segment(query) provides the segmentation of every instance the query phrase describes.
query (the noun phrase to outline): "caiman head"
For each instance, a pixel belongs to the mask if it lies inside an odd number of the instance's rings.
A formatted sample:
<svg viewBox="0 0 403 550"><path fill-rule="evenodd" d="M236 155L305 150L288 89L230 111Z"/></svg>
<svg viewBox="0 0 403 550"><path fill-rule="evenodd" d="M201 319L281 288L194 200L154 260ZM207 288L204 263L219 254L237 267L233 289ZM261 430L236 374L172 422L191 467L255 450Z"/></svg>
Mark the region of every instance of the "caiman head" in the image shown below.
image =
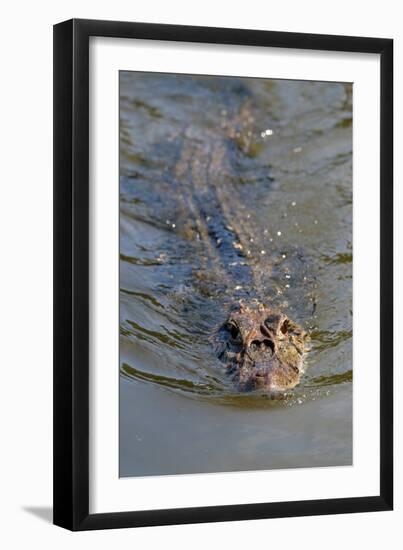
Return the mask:
<svg viewBox="0 0 403 550"><path fill-rule="evenodd" d="M273 396L279 396L299 383L303 368L303 359L306 347L307 334L301 327L291 320L281 311L258 302L247 304L242 302L234 306L231 310L226 321L217 329L212 337L212 341L217 357L227 366L227 371L240 391L265 390Z"/></svg>

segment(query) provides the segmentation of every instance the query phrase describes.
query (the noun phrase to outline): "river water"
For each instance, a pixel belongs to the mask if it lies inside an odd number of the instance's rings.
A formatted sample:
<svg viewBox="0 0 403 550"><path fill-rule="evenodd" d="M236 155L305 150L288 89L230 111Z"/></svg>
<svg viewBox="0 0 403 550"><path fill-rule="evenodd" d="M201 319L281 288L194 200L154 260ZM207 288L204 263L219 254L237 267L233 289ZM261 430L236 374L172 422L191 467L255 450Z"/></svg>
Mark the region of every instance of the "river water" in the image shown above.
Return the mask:
<svg viewBox="0 0 403 550"><path fill-rule="evenodd" d="M352 89L350 84L317 82L206 77L120 72L120 476L139 476L308 467L352 465ZM200 268L205 246L181 230L190 212L177 200L178 194L170 174L178 157L186 128L192 127L192 135L221 128L238 106L252 99L256 118L253 136L253 154L238 159L239 175L235 184L264 243L264 261L276 264L269 293L275 289L275 301L310 332L311 341L302 382L281 400L271 400L266 394L237 393L212 351L208 338L216 322L222 318L233 290Z"/></svg>

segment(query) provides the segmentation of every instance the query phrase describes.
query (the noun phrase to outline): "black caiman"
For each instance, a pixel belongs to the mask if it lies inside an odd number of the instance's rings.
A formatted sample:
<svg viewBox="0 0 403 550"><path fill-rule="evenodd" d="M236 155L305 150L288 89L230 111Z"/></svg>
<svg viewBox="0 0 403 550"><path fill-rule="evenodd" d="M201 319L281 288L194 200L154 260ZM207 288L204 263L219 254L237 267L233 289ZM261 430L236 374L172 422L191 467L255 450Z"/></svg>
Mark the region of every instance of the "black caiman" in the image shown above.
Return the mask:
<svg viewBox="0 0 403 550"><path fill-rule="evenodd" d="M188 239L195 239L202 242L205 249L203 272L213 271L223 284L234 290L225 320L215 327L210 337L215 353L240 391L262 390L275 397L296 386L300 381L303 370L308 338L307 332L298 324L290 319L284 311L275 306L270 293L274 291L270 281L272 268L270 254L266 254L267 240L254 222L254 218L245 198L239 194L240 159L249 159L253 162L259 142L252 102L248 98L238 110L223 117L217 127L196 130L190 126L182 131L180 153L173 171L184 216L175 229ZM263 170L257 162L255 170Z"/></svg>

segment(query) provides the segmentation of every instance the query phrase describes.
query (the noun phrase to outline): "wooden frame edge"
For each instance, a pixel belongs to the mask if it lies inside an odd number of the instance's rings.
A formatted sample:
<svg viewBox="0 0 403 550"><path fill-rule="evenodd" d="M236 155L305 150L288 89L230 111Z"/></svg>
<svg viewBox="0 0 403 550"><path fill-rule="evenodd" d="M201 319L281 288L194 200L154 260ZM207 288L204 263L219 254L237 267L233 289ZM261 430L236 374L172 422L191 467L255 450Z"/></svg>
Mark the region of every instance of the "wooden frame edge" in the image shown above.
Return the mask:
<svg viewBox="0 0 403 550"><path fill-rule="evenodd" d="M389 39L334 36L249 30L84 20L70 20L54 26L54 524L72 530L84 530L286 517L380 511L393 509L393 211L393 41ZM246 45L253 45L320 50L377 53L381 55L381 356L381 437L380 496L354 498L236 505L98 514L89 514L89 417L88 402L89 382L88 323L89 269L88 262L89 244L88 211L89 207L88 178L88 110L89 36L103 36Z"/></svg>

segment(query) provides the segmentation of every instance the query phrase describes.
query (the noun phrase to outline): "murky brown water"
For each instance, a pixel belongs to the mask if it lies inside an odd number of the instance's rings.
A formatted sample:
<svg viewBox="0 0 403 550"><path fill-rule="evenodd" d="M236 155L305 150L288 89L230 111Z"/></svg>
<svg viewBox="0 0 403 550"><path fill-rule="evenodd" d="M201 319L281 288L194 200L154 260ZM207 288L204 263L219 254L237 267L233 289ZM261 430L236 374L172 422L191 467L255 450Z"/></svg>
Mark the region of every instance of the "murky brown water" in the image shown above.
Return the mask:
<svg viewBox="0 0 403 550"><path fill-rule="evenodd" d="M120 476L130 476L342 465L352 464L352 113L350 84L199 77L122 72L120 76L121 156L120 211L120 330ZM311 332L312 346L307 358L308 367L301 384L281 401L273 401L263 395L236 393L208 344L208 336L234 289L207 282L201 290L194 277L203 255L203 243L195 243L177 230L186 211L182 213L168 175L176 161L184 128L191 126L194 131L219 127L225 117L248 97L252 97L257 109L256 153L250 158L240 159L239 187L265 245L265 261L276 261L275 279L268 292L276 291L276 301Z"/></svg>

